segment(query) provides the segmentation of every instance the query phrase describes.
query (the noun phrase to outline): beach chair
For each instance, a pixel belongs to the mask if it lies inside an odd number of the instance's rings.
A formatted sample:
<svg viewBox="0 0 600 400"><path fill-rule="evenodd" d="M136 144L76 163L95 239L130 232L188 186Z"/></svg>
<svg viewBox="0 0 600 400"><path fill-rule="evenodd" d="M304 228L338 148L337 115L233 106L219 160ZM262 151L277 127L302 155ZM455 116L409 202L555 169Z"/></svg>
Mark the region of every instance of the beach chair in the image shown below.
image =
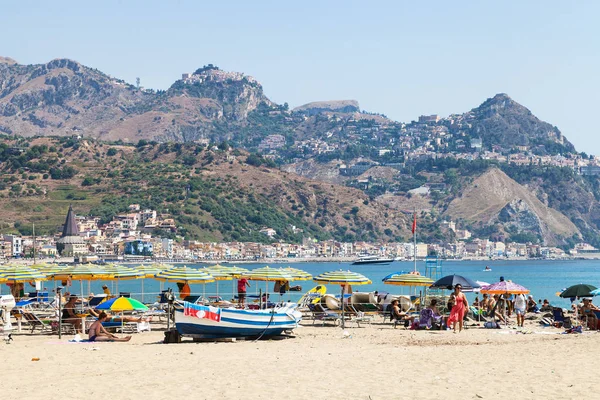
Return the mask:
<svg viewBox="0 0 600 400"><path fill-rule="evenodd" d="M370 325L372 321L373 317L369 315L366 315L363 311L359 311L353 306L355 305L347 304L345 306L345 312L347 312L350 317L350 322L355 322L360 329L360 323L368 324Z"/></svg>
<svg viewBox="0 0 600 400"><path fill-rule="evenodd" d="M570 328L571 323L570 322L570 317L568 322L566 323L565 324L566 318L562 308L558 307L554 307L553 310L553 325L560 328L561 327ZM570 326L565 326L568 325Z"/></svg>
<svg viewBox="0 0 600 400"><path fill-rule="evenodd" d="M31 333L33 333L35 329L39 327L42 333L47 330L52 332L52 327L51 323L43 321L36 315L29 311L21 310L21 314L26 323L31 327Z"/></svg>
<svg viewBox="0 0 600 400"><path fill-rule="evenodd" d="M37 315L33 313L28 311L22 310L21 313L24 319L29 326L31 326L31 334L38 326L40 328L40 332L50 331L50 333L58 333L58 329L59 325L58 320L44 320L40 319ZM75 328L73 324L64 322L61 324L62 328L62 333L75 333Z"/></svg>
<svg viewBox="0 0 600 400"><path fill-rule="evenodd" d="M94 308L103 302L107 299L107 295L105 294L97 294L89 300L88 305L88 307L93 308Z"/></svg>
<svg viewBox="0 0 600 400"><path fill-rule="evenodd" d="M324 308L319 304L310 304L309 309L312 314L313 326L319 320L323 325L327 322L333 322L336 326L341 324L341 315L330 310Z"/></svg>

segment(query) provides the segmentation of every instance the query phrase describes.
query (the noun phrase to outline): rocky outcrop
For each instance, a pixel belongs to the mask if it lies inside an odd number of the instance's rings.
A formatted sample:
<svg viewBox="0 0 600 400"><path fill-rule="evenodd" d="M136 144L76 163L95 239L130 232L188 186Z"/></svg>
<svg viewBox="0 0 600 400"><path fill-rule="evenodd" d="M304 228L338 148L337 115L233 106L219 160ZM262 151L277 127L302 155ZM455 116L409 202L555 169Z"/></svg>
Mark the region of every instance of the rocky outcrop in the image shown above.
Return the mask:
<svg viewBox="0 0 600 400"><path fill-rule="evenodd" d="M561 133L557 128L535 117L529 109L516 102L503 92L487 100L478 107L462 115L471 127L469 132L472 137L478 137L483 139L484 144L496 144L508 147L513 146L530 146L545 145L549 142L555 142L563 146L569 151L573 151L574 147Z"/></svg>
<svg viewBox="0 0 600 400"><path fill-rule="evenodd" d="M528 189L510 178L503 172L498 169L491 169L473 181L470 187L466 188L460 196L451 201L445 213L446 216L454 220L461 219L469 223L487 225L501 224L506 231L511 231L510 227L516 228L516 232L524 232L531 233L541 238L546 245L555 245L562 244L565 239L580 233L577 227L562 213L545 205Z"/></svg>

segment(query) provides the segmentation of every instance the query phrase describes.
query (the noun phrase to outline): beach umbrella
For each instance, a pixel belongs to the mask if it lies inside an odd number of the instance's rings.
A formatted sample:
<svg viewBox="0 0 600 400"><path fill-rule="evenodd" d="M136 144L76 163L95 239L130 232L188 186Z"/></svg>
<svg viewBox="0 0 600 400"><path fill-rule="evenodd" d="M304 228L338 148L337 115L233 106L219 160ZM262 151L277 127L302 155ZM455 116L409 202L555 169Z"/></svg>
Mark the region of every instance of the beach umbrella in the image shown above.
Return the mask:
<svg viewBox="0 0 600 400"><path fill-rule="evenodd" d="M219 292L219 281L224 280L232 280L233 276L230 272L229 267L218 265L215 265L203 268L201 270L209 274L215 279L216 283L216 293L217 299Z"/></svg>
<svg viewBox="0 0 600 400"><path fill-rule="evenodd" d="M17 265L13 266L4 266L0 267L0 273L6 281L8 283L14 284L15 283L24 283L28 282L37 281L47 280L47 275L44 274L30 267L23 265Z"/></svg>
<svg viewBox="0 0 600 400"><path fill-rule="evenodd" d="M570 298L583 297L594 296L590 293L598 288L594 286L586 284L578 284L569 287L563 291L560 295L560 297L565 298Z"/></svg>
<svg viewBox="0 0 600 400"><path fill-rule="evenodd" d="M0 282L4 282L10 285L23 284L27 282L47 280L47 277L45 274L41 273L36 270L26 266L22 265L5 265L0 267ZM15 288L12 290L17 290L15 285L11 287ZM16 294L18 293L12 292Z"/></svg>
<svg viewBox="0 0 600 400"><path fill-rule="evenodd" d="M88 281L88 285L89 287L89 281L105 279L110 279L111 275L99 266L88 263L89 264L80 264L63 269L55 273L50 275L51 279L56 280L80 280L80 286L81 294L83 297L83 282L84 280Z"/></svg>
<svg viewBox="0 0 600 400"><path fill-rule="evenodd" d="M387 284L399 286L407 286L415 288L415 295L416 293L416 287L422 286L429 287L434 281L427 277L415 274L407 273L409 274L394 275L387 277L383 280L384 284Z"/></svg>
<svg viewBox="0 0 600 400"><path fill-rule="evenodd" d="M592 290L590 293L590 295L595 296L600 295L600 289L594 289L596 290Z"/></svg>
<svg viewBox="0 0 600 400"><path fill-rule="evenodd" d="M122 265L114 264L109 264L104 267L104 270L111 276L106 280L116 281L116 287L115 292L119 292L118 285L120 280L126 280L139 279L144 277L144 274L134 268L127 267Z"/></svg>
<svg viewBox="0 0 600 400"><path fill-rule="evenodd" d="M455 285L460 284L464 290L472 290L480 287L477 283L468 278L458 275L449 275L439 279L432 284L429 288L441 288L451 290Z"/></svg>
<svg viewBox="0 0 600 400"><path fill-rule="evenodd" d="M386 280L392 277L392 276L399 275L407 274L409 272L403 271L397 271L399 272L395 272L391 273L382 279L382 282L386 282L384 281Z"/></svg>
<svg viewBox="0 0 600 400"><path fill-rule="evenodd" d="M289 267L281 268L287 274L292 276L294 281L311 280L313 279L312 275L305 271L297 268L295 268L288 266Z"/></svg>
<svg viewBox="0 0 600 400"><path fill-rule="evenodd" d="M401 286L430 286L435 282L427 277L419 275L413 274L402 274L400 275L394 275L387 277L383 280L384 284L396 285Z"/></svg>
<svg viewBox="0 0 600 400"><path fill-rule="evenodd" d="M563 291L560 295L560 297L565 298L571 298L586 297L593 296L592 292L598 288L594 286L586 284L578 284L569 287ZM575 307L575 318L577 321L578 315L578 307Z"/></svg>
<svg viewBox="0 0 600 400"><path fill-rule="evenodd" d="M149 308L139 301L135 299L126 297L116 297L100 304L95 308L99 310L126 311L145 311Z"/></svg>
<svg viewBox="0 0 600 400"><path fill-rule="evenodd" d="M268 297L268 281L283 281L288 282L294 280L293 276L286 272L281 268L272 268L268 266L263 267L255 269L241 275L243 277L249 280L261 281L265 281L266 287L265 293ZM268 304L268 301L265 301L265 304ZM260 301L262 302L262 297Z"/></svg>
<svg viewBox="0 0 600 400"><path fill-rule="evenodd" d="M201 270L183 266L181 267L175 267L162 271L154 276L154 279L164 282L170 282L186 284L204 284L216 281L211 275Z"/></svg>
<svg viewBox="0 0 600 400"><path fill-rule="evenodd" d="M214 278L205 272L198 269L190 268L186 266L174 267L160 272L154 276L154 279L165 282L184 283L192 284L195 283L207 283L214 282Z"/></svg>
<svg viewBox="0 0 600 400"><path fill-rule="evenodd" d="M141 281L141 301L144 302L144 284L145 278L153 278L157 274L169 268L169 266L162 264L155 263L150 265L140 265L134 268L142 274Z"/></svg>
<svg viewBox="0 0 600 400"><path fill-rule="evenodd" d="M345 315L344 298L344 292L347 285L363 285L372 283L370 279L361 274L349 271L338 270L340 271L332 271L323 273L313 278L314 281L325 284L337 284L341 285L341 298L342 312L341 327L345 329L345 324L344 319Z"/></svg>
<svg viewBox="0 0 600 400"><path fill-rule="evenodd" d="M480 288L481 293L486 294L529 294L530 290L520 285L510 281L500 281Z"/></svg>
<svg viewBox="0 0 600 400"><path fill-rule="evenodd" d="M123 297L117 297L104 302L97 306L96 309L101 310L121 311L121 316L122 332L123 330L124 320L123 316L125 311L147 311L149 308L139 301L131 298Z"/></svg>

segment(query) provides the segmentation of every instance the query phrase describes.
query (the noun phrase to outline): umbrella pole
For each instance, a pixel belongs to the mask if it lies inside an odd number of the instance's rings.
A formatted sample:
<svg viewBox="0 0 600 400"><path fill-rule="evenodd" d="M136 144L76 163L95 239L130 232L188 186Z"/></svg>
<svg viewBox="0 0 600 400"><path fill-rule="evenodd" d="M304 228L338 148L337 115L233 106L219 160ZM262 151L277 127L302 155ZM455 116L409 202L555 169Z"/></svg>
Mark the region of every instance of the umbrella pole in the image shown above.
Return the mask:
<svg viewBox="0 0 600 400"><path fill-rule="evenodd" d="M345 315L344 298L345 286L343 285L341 285L341 302L342 314L341 325L342 329L345 329Z"/></svg>
<svg viewBox="0 0 600 400"><path fill-rule="evenodd" d="M141 300L143 304L144 301L144 282L145 278L142 278L141 281L142 281L141 284Z"/></svg>

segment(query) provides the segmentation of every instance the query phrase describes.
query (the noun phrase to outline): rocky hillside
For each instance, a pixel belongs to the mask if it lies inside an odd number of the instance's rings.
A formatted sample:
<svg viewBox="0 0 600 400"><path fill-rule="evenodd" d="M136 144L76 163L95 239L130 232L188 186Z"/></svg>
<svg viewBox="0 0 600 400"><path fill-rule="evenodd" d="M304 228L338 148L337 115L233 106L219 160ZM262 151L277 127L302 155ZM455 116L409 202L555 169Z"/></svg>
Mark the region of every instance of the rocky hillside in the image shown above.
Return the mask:
<svg viewBox="0 0 600 400"><path fill-rule="evenodd" d="M310 180L281 171L267 159L225 147L211 149L199 144L178 144L112 145L89 139L36 138L13 140L5 139L0 145L0 207L3 211L0 231L28 233L33 222L38 233L53 233L62 224L67 207L72 203L78 215L93 214L107 222L117 213L127 211L128 204L135 203L175 217L180 234L190 239L240 241L267 241L266 236L259 233L260 228L269 227L278 231L275 238L299 243L305 238L382 241L400 240L409 236L410 228L406 215L368 198L361 190Z"/></svg>
<svg viewBox="0 0 600 400"><path fill-rule="evenodd" d="M476 178L460 195L451 201L444 215L450 219L464 221L467 225L480 226L498 226L498 234L508 238L511 232L526 232L543 239L546 244L553 245L561 244L564 239L581 234L578 229L566 216L542 203L528 188L517 183L500 170L493 168Z"/></svg>
<svg viewBox="0 0 600 400"><path fill-rule="evenodd" d="M472 138L483 138L484 145L500 145L505 147L516 146L528 146L532 147L554 143L563 146L566 151L574 151L574 147L561 133L557 128L535 117L529 109L511 99L508 95L501 93L487 100L478 107L460 116L460 118L468 123L470 127L467 131Z"/></svg>

